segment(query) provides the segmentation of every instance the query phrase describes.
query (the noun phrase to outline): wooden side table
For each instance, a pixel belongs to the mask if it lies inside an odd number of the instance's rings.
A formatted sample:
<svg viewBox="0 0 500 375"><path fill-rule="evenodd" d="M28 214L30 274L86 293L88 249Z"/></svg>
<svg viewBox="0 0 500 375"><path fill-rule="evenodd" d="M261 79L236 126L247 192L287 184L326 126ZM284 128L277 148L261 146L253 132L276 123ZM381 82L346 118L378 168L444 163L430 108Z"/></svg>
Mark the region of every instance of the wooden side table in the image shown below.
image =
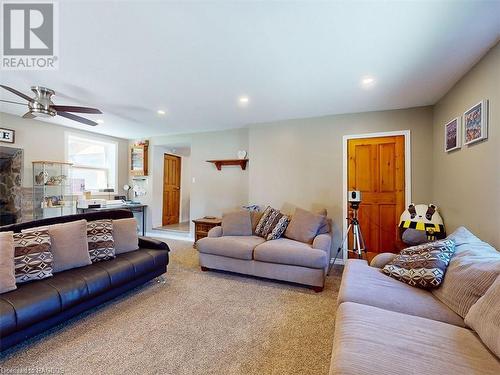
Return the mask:
<svg viewBox="0 0 500 375"><path fill-rule="evenodd" d="M198 219L192 220L195 225L195 244L196 246L196 242L200 239L208 236L208 231L214 227L219 226L220 226L222 222L222 218L200 218Z"/></svg>

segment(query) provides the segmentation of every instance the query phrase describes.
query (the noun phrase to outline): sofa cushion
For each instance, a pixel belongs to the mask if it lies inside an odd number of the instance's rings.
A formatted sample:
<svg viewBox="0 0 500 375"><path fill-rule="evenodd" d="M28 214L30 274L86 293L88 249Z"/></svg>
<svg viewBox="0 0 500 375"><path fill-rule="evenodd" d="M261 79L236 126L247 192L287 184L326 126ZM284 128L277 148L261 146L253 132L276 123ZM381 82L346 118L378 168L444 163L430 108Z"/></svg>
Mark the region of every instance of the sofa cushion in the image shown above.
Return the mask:
<svg viewBox="0 0 500 375"><path fill-rule="evenodd" d="M49 226L49 233L51 240L51 251L53 255L53 271L58 272L88 265L92 263L90 259L87 238L87 223L85 219L71 222L58 224Z"/></svg>
<svg viewBox="0 0 500 375"><path fill-rule="evenodd" d="M442 281L448 265L455 249L455 243L451 240L441 240L407 248L403 250L393 259L383 267L382 271L389 276L415 287L429 289L438 287Z"/></svg>
<svg viewBox="0 0 500 375"><path fill-rule="evenodd" d="M0 232L0 294L6 292L16 289L16 284L14 264L14 247L13 232Z"/></svg>
<svg viewBox="0 0 500 375"><path fill-rule="evenodd" d="M258 245L266 241L258 236L224 236L222 237L210 238L208 237L200 239L197 243L197 249L202 253L211 254L239 259L252 260L254 248Z"/></svg>
<svg viewBox="0 0 500 375"><path fill-rule="evenodd" d="M287 238L305 243L312 243L320 228L324 224L325 220L325 216L317 214L304 210L300 208L296 208L295 212L290 221L285 232L285 236Z"/></svg>
<svg viewBox="0 0 500 375"><path fill-rule="evenodd" d="M134 218L125 218L127 219L112 220L113 232L113 237L115 249L115 255L120 254L128 252L137 250L139 247L139 242L137 230L137 220Z"/></svg>
<svg viewBox="0 0 500 375"><path fill-rule="evenodd" d="M16 313L14 307L0 296L0 332L1 336L5 336L16 330Z"/></svg>
<svg viewBox="0 0 500 375"><path fill-rule="evenodd" d="M338 303L347 302L354 302L373 306L388 310L440 321L460 326L464 326L464 320L453 311L427 291L422 289L414 288L406 284L400 282L384 274L380 269L369 266L365 260L349 259L346 264L343 272L343 276L338 298Z"/></svg>
<svg viewBox="0 0 500 375"><path fill-rule="evenodd" d="M447 238L454 240L456 245L455 254L451 260L442 284L440 287L432 291L435 296L462 317L465 317L470 308L481 297L482 297L500 274L500 252L496 251L493 247L477 238L465 228L461 227Z"/></svg>
<svg viewBox="0 0 500 375"><path fill-rule="evenodd" d="M111 282L111 286L114 287L124 284L134 279L136 275L134 265L128 260L123 257L117 257L109 261L96 263L95 266L102 268L107 271Z"/></svg>
<svg viewBox="0 0 500 375"><path fill-rule="evenodd" d="M300 242L284 238L268 241L257 246L254 251L254 260L263 262L283 264L299 266L311 268L325 268L328 263L327 254L324 250L314 249L310 245Z"/></svg>
<svg viewBox="0 0 500 375"><path fill-rule="evenodd" d="M102 220L91 221L87 223L87 235L90 258L93 263L113 259L115 256L115 250L113 236L113 231L112 220Z"/></svg>
<svg viewBox="0 0 500 375"><path fill-rule="evenodd" d="M145 274L151 271L155 268L155 257L147 251L143 250L135 251L122 254L116 257L120 259L125 259L131 263L134 267L135 275L138 276ZM153 252L158 253L157 250Z"/></svg>
<svg viewBox="0 0 500 375"><path fill-rule="evenodd" d="M111 286L111 281L108 272L102 268L96 267L93 264L88 266L77 268L61 272L57 277L62 277L67 275L69 278L77 280L78 279L83 280L86 286L88 293L88 297L94 297L107 291Z"/></svg>
<svg viewBox="0 0 500 375"><path fill-rule="evenodd" d="M42 281L46 284L49 285L58 292L61 303L61 311L70 308L88 298L90 294L85 279L81 277L76 277L74 273L68 272L61 272L56 274L52 278Z"/></svg>
<svg viewBox="0 0 500 375"><path fill-rule="evenodd" d="M61 303L58 291L46 283L44 279L40 281L18 285L18 289L2 294L0 298L11 305L14 308L16 316L16 329L19 330L58 313L61 311ZM3 309L2 311L2 320L3 318Z"/></svg>
<svg viewBox="0 0 500 375"><path fill-rule="evenodd" d="M482 340L485 345L500 358L500 277L498 277L494 283L486 292L470 309L465 318L465 323L470 327L475 330Z"/></svg>
<svg viewBox="0 0 500 375"><path fill-rule="evenodd" d="M268 240L272 240L280 238L285 231L287 227L289 222L289 218L278 210L272 208L268 206L265 210L258 223L255 230L256 235L260 236Z"/></svg>
<svg viewBox="0 0 500 375"><path fill-rule="evenodd" d="M52 267L53 257L50 250L51 244L50 237L47 229L43 230L38 230L30 232L18 233L13 233L14 245L14 252L15 274L17 284L30 281L39 280L53 276L53 271Z"/></svg>
<svg viewBox="0 0 500 375"><path fill-rule="evenodd" d="M235 212L224 213L222 217L222 221L221 226L222 226L223 236L252 236L252 229L251 216L249 211L245 210L233 211Z"/></svg>
<svg viewBox="0 0 500 375"><path fill-rule="evenodd" d="M342 303L337 310L330 375L367 375L380 374L389 375L412 374L443 374L466 375L474 374L491 375L500 374L500 363L494 355L489 352L473 332L467 329L427 319L389 311L370 306L353 303ZM383 293L378 295L383 298Z"/></svg>

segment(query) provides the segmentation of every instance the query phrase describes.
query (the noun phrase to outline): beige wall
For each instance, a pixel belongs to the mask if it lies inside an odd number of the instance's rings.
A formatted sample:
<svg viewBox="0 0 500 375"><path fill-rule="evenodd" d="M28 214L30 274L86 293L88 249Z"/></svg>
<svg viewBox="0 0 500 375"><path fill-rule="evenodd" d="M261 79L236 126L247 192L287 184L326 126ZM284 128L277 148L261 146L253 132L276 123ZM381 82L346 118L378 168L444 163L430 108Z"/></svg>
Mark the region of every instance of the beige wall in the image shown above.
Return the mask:
<svg viewBox="0 0 500 375"><path fill-rule="evenodd" d="M0 126L15 130L15 144L10 144L0 143L0 146L10 146L24 149L24 164L23 187L32 187L32 160L39 160L65 161L65 132L84 135L104 140L117 142L118 146L117 156L118 158L118 183L119 193L123 194L122 186L128 181L128 140L101 135L95 133L80 131L76 129L56 125L31 119L24 119L20 117L0 112Z"/></svg>
<svg viewBox="0 0 500 375"><path fill-rule="evenodd" d="M412 201L428 203L432 192L432 138L428 136L432 133L432 107L422 107L412 109L329 116L325 117L293 120L249 127L250 166L249 185L249 197L250 203L269 205L289 211L295 206L311 209L326 207L334 221L336 243L340 239L343 221L342 210L343 197L342 188L342 139L344 135L407 130L411 130L412 168Z"/></svg>
<svg viewBox="0 0 500 375"><path fill-rule="evenodd" d="M500 84L500 44L498 44L435 105L433 124L434 156L433 201L438 204L449 233L458 226L464 225L481 238L500 249ZM443 152L444 136L444 124L451 119L462 115L465 110L483 99L489 99L489 117L488 140L470 145L449 153Z"/></svg>
<svg viewBox="0 0 500 375"><path fill-rule="evenodd" d="M249 186L248 181L249 169L243 171L239 166L228 166L218 171L213 164L209 164L205 160L218 159L236 159L238 150L248 150L248 129L237 129L220 132L200 133L191 135L191 176L195 179L191 186L191 197L190 214L192 219L208 215L220 216L223 211L234 209L248 202L248 194Z"/></svg>

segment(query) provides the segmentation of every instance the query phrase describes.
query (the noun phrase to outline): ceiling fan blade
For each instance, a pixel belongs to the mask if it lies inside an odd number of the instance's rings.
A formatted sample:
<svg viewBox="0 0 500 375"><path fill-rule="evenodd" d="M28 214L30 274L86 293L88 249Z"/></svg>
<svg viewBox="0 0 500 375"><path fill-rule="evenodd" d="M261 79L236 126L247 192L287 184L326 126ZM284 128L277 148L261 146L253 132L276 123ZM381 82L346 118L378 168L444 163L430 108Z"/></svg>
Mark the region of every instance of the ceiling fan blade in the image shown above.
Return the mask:
<svg viewBox="0 0 500 375"><path fill-rule="evenodd" d="M32 119L36 117L36 116L31 113L32 112L28 112L26 113L21 117L27 119Z"/></svg>
<svg viewBox="0 0 500 375"><path fill-rule="evenodd" d="M103 113L99 110L94 108L84 107L75 106L55 105L51 105L51 108L58 112L71 112L80 113L97 114L101 114Z"/></svg>
<svg viewBox="0 0 500 375"><path fill-rule="evenodd" d="M0 87L4 88L5 90L9 91L14 94L28 101L32 101L32 98L20 92L15 89L8 86L2 85L0 85Z"/></svg>
<svg viewBox="0 0 500 375"><path fill-rule="evenodd" d="M0 102L3 102L8 103L21 105L26 106L26 103L14 102L16 101L2 100L0 98Z"/></svg>
<svg viewBox="0 0 500 375"><path fill-rule="evenodd" d="M87 119L80 116L75 115L70 113L64 112L57 112L57 115L67 118L71 120L79 122L87 125L94 126L98 125L99 124L95 122Z"/></svg>

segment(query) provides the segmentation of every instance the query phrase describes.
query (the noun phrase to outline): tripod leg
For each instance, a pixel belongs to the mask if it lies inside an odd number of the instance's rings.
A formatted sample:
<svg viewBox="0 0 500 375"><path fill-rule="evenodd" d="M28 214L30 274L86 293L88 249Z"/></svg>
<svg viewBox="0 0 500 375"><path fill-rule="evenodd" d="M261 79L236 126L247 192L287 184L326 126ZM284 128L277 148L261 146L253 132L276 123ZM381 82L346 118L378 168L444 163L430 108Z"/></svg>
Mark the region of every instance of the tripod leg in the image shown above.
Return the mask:
<svg viewBox="0 0 500 375"><path fill-rule="evenodd" d="M334 259L333 263L330 264L328 270L327 275L330 273L331 269L335 263L336 260L339 254L342 250L346 241L347 241L349 232L350 232L352 225L350 222L347 229L337 250L337 252L334 258Z"/></svg>
<svg viewBox="0 0 500 375"><path fill-rule="evenodd" d="M361 258L361 254L360 247L361 246L359 236L359 229L357 224L354 224L353 228L354 238L353 246L353 250L358 256L358 258Z"/></svg>

